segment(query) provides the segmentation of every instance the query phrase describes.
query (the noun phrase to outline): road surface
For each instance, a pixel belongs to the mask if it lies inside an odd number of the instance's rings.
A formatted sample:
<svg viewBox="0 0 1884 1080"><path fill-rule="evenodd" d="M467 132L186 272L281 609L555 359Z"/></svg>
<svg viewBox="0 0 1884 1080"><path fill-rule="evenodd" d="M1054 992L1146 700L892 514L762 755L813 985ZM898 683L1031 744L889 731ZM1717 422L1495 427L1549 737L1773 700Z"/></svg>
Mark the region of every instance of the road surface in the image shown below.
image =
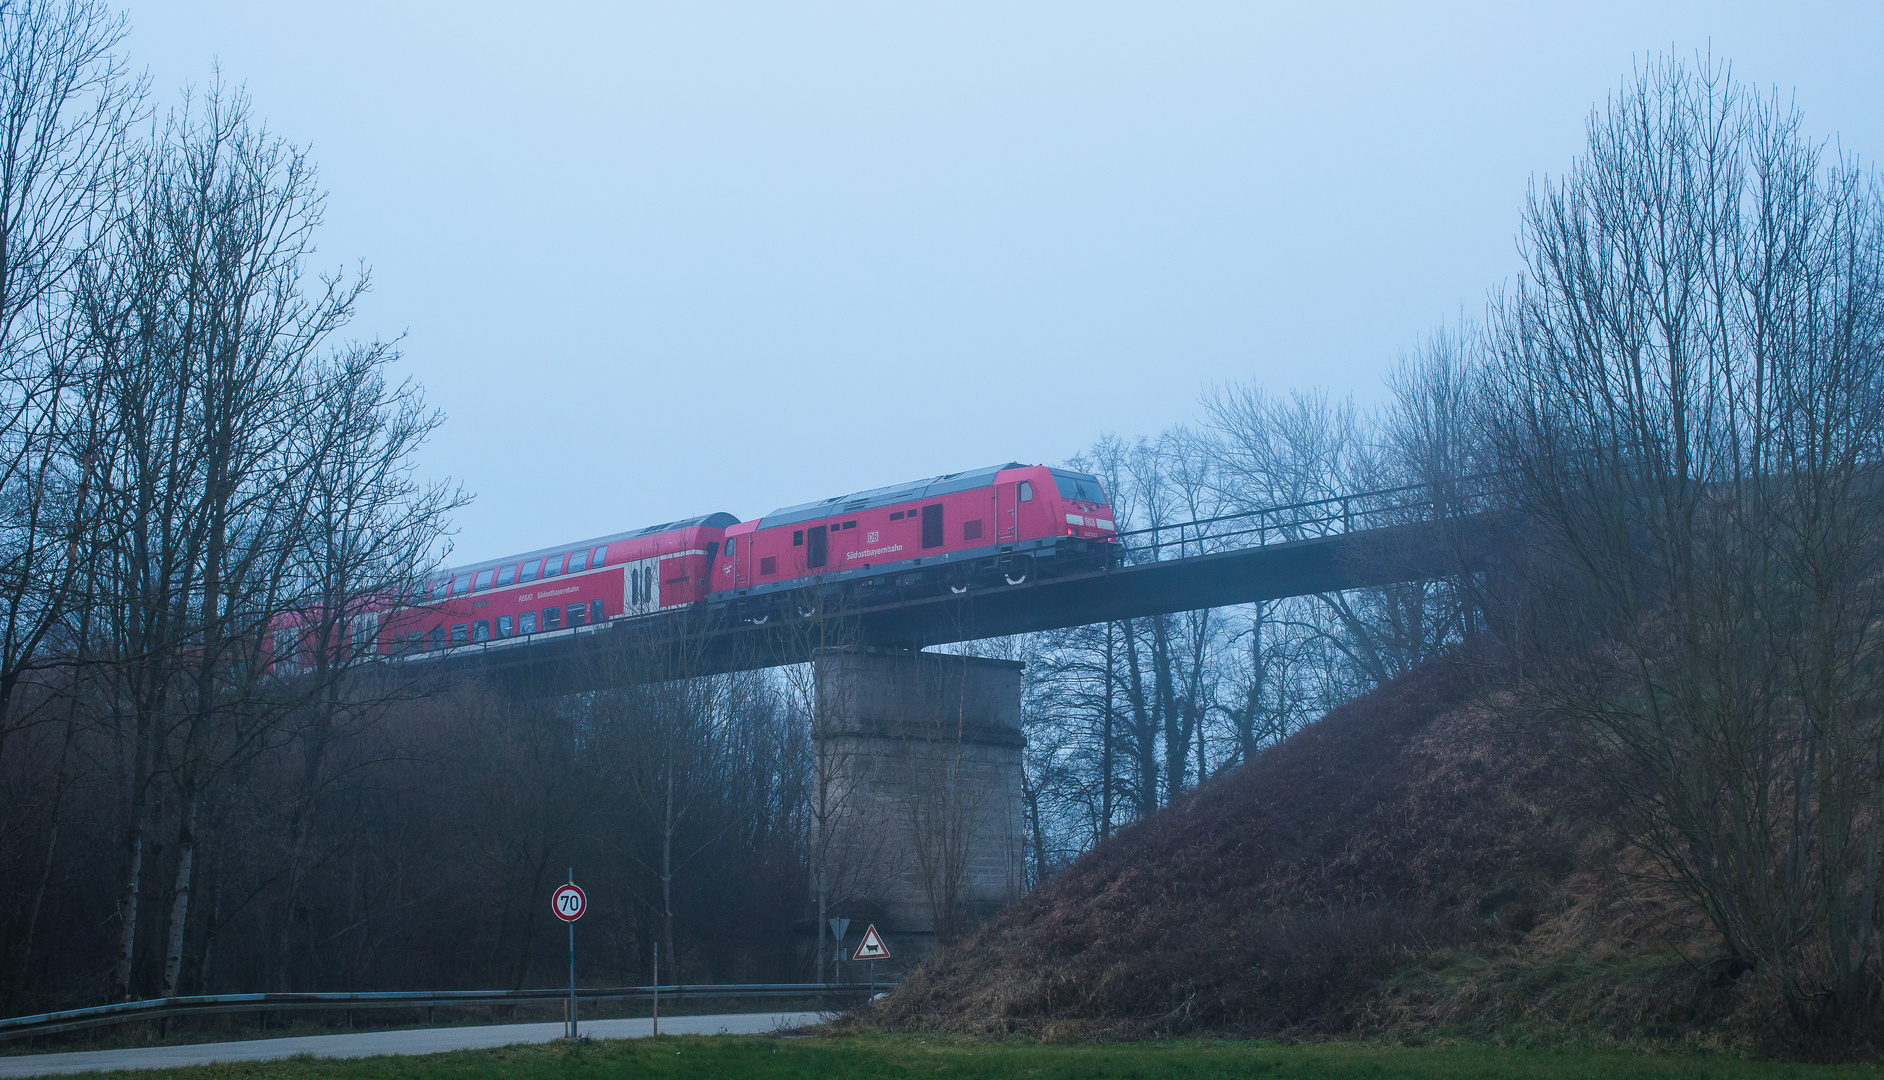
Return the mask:
<svg viewBox="0 0 1884 1080"><path fill-rule="evenodd" d="M40 1076L113 1069L149 1069L213 1063L278 1059L303 1054L335 1058L422 1054L552 1041L563 1036L564 1024L557 1022L403 1030L139 1048L0 1057L0 1078ZM793 1012L662 1017L662 1034L755 1034L816 1022L821 1013ZM580 1029L584 1036L598 1038L630 1038L651 1035L650 1019L585 1020Z"/></svg>

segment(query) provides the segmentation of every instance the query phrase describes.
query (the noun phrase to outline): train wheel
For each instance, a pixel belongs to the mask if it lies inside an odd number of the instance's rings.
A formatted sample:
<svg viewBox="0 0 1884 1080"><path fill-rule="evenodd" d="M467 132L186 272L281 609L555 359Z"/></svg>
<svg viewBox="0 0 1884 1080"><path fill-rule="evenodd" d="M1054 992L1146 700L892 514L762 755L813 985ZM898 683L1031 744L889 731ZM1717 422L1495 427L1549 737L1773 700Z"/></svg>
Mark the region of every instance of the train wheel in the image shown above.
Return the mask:
<svg viewBox="0 0 1884 1080"><path fill-rule="evenodd" d="M969 590L969 585L965 582L958 584L949 584L950 593L957 595L966 594Z"/></svg>
<svg viewBox="0 0 1884 1080"><path fill-rule="evenodd" d="M1029 576L1031 568L1029 563L1016 563L1004 571L1004 579L1007 585L1014 586L1020 585L1026 582Z"/></svg>
<svg viewBox="0 0 1884 1080"><path fill-rule="evenodd" d="M744 621L750 625L757 626L764 625L769 619L769 612L768 614L757 616L748 616Z"/></svg>

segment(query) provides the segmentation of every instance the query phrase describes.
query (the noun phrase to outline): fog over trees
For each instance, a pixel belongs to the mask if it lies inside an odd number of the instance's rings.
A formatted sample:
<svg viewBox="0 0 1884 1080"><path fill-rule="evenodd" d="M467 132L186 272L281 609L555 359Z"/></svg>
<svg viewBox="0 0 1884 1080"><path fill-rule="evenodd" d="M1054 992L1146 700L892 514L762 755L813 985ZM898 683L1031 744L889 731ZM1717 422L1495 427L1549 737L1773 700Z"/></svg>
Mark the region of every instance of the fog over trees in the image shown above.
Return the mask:
<svg viewBox="0 0 1884 1080"><path fill-rule="evenodd" d="M666 979L692 982L822 978L817 921L866 888L868 852L832 849L836 769L813 740L823 706L805 668L672 680L531 701L378 663L354 618L443 559L460 491L416 478L417 455L441 418L392 373L397 345L346 336L367 276L314 264L323 201L313 163L220 80L160 107L119 58L126 26L101 3L0 6L0 869L0 1007L11 1013L130 997L217 991L517 987L556 981L564 949L546 898L571 865L591 896L584 981L644 983L658 946ZM1884 420L1884 218L1872 174L1805 133L1798 114L1711 64L1662 60L1640 72L1590 119L1588 152L1562 177L1537 182L1523 210L1522 273L1476 316L1453 318L1390 365L1380 406L1252 383L1210 389L1194 422L1151 436L1102 436L1070 462L1100 477L1136 559L1164 559L1375 524L1505 510L1510 542L1494 572L1103 624L973 645L972 652L1024 661L1026 872L1031 882L1366 690L1439 658L1469 654L1508 690L1514 730L1585 767L1624 836L1720 936L1722 970L1765 978L1801 1026L1874 1019L1884 972L1884 727L1875 636L1884 617L1879 478ZM1286 505L1320 508L1271 518L1260 537L1192 524ZM269 664L291 619L308 664ZM681 672L683 656L620 657Z"/></svg>

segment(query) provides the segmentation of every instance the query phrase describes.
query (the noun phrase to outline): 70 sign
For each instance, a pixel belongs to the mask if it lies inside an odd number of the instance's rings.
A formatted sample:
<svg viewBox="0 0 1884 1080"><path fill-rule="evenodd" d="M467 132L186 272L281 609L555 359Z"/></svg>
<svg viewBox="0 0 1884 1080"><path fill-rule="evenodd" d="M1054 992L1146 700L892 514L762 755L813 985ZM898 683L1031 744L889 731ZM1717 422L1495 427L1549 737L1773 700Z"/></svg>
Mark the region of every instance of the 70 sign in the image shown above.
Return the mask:
<svg viewBox="0 0 1884 1080"><path fill-rule="evenodd" d="M570 883L559 887L553 895L553 910L557 917L563 921L572 923L582 917L586 910L586 894L576 884Z"/></svg>

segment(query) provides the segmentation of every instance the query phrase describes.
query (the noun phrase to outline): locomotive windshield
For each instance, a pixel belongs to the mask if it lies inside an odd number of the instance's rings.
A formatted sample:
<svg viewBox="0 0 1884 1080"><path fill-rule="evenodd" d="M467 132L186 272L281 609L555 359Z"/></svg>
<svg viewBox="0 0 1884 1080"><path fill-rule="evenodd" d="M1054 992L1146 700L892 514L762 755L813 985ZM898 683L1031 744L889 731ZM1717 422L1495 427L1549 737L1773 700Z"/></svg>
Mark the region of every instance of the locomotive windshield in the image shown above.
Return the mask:
<svg viewBox="0 0 1884 1080"><path fill-rule="evenodd" d="M1102 505L1107 501L1097 479L1089 475L1051 470L1061 497L1073 501Z"/></svg>

